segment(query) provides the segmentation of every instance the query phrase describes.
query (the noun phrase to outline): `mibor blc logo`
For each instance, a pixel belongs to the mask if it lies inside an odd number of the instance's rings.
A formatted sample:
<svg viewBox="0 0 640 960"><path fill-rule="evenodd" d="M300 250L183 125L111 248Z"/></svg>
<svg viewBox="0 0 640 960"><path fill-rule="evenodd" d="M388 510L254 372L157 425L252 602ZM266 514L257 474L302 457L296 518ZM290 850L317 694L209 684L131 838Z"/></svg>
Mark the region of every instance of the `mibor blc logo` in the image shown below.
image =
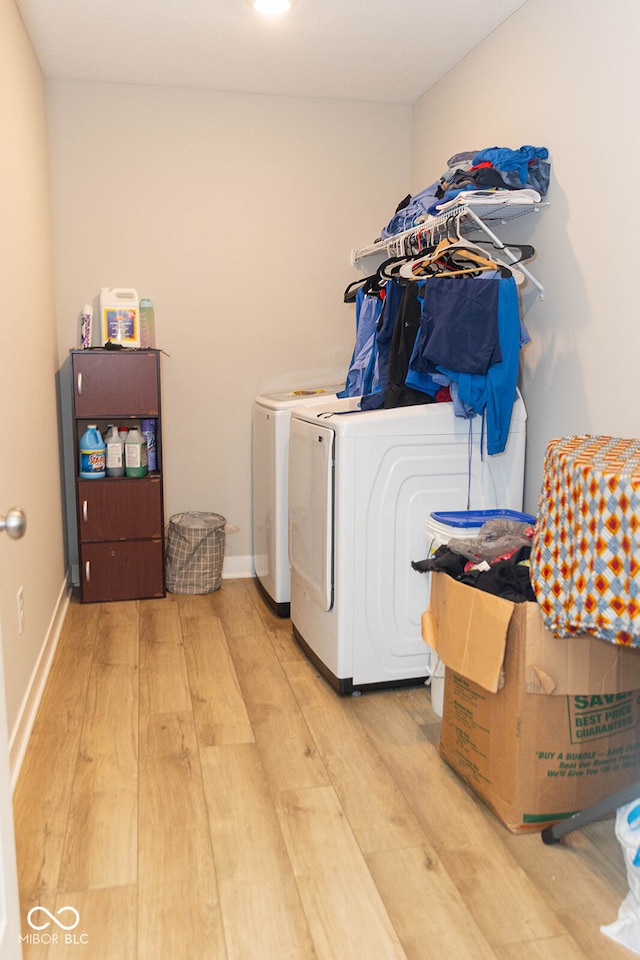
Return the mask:
<svg viewBox="0 0 640 960"><path fill-rule="evenodd" d="M57 943L85 945L88 943L88 935L74 932L80 923L80 916L77 910L71 906L64 906L59 908L54 915L45 906L37 905L29 910L27 917L27 923L34 932L20 937L20 941L32 944L46 944Z"/></svg>

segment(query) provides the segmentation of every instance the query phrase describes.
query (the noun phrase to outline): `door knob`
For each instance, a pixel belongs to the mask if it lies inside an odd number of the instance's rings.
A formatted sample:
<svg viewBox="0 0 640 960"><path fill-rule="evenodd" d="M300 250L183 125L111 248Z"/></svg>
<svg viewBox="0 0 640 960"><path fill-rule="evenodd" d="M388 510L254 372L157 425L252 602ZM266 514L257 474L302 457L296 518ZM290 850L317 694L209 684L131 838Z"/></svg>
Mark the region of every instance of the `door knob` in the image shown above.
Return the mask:
<svg viewBox="0 0 640 960"><path fill-rule="evenodd" d="M6 531L11 538L18 539L22 537L26 531L26 516L22 508L17 507L10 509L5 517L0 517L0 532Z"/></svg>

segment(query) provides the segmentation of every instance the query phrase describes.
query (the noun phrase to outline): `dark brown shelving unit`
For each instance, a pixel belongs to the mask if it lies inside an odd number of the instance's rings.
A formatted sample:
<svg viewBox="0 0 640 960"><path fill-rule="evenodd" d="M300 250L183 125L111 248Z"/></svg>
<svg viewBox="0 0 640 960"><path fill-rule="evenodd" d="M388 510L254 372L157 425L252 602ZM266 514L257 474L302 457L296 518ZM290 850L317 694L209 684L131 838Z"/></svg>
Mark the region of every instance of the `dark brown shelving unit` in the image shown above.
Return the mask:
<svg viewBox="0 0 640 960"><path fill-rule="evenodd" d="M73 390L73 431L76 460L76 498L81 597L83 602L125 600L163 597L165 593L164 576L164 506L162 464L161 373L160 350L121 350L91 349L71 351ZM83 479L79 477L78 452L80 438L90 423L96 423L102 434L110 423L122 426L136 426L144 417L156 420L157 469L142 478Z"/></svg>

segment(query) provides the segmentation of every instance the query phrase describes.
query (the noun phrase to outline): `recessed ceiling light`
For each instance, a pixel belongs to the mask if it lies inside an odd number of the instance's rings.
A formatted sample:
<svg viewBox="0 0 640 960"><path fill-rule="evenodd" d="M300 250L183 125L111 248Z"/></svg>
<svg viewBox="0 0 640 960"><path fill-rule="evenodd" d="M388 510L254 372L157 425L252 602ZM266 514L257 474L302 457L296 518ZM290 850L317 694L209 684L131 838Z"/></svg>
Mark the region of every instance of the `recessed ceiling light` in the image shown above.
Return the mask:
<svg viewBox="0 0 640 960"><path fill-rule="evenodd" d="M294 7L297 0L246 0L249 6L261 13L269 15L278 15L286 13Z"/></svg>

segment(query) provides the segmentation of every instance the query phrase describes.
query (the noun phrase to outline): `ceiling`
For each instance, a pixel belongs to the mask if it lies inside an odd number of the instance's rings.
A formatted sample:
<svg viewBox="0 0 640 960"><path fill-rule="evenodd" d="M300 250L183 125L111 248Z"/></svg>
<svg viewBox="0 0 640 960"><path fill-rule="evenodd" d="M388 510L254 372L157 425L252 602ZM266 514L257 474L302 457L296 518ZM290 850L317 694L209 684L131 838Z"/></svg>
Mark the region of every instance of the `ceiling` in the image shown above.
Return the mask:
<svg viewBox="0 0 640 960"><path fill-rule="evenodd" d="M16 0L46 77L347 100L412 103L438 80L527 0L302 0L284 17L265 17L252 10L242 0Z"/></svg>

